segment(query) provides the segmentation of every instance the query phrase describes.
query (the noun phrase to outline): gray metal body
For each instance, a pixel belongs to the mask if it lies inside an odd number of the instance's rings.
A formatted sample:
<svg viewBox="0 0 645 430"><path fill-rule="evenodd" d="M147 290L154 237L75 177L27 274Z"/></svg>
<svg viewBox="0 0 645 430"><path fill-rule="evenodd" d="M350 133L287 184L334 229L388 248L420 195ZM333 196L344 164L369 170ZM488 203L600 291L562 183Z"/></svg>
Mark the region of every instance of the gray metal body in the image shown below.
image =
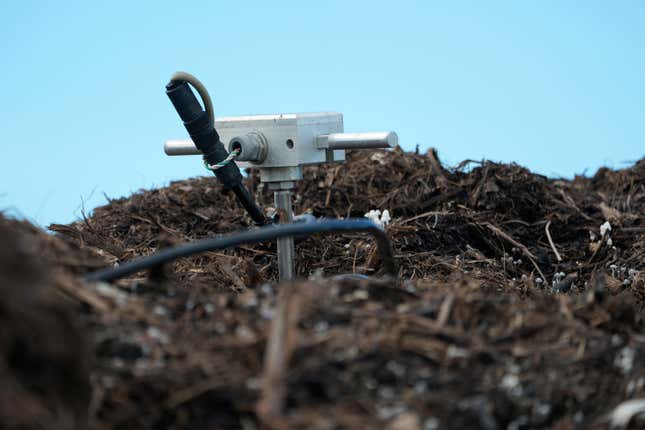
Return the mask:
<svg viewBox="0 0 645 430"><path fill-rule="evenodd" d="M344 133L343 114L330 112L306 113L225 117L215 120L215 127L224 145L231 151L236 148L241 149L236 162L243 168L259 168L261 181L267 183L270 189L274 191L275 204L284 222L293 220L291 196L295 181L302 179L302 165L345 161L345 149L356 149L392 148L398 145L398 138L395 132ZM280 280L291 280L294 275L293 259L294 255L293 238L278 239L278 261ZM199 151L190 140L170 140L165 143L164 150L167 155L199 155Z"/></svg>
<svg viewBox="0 0 645 430"><path fill-rule="evenodd" d="M398 139L395 132L344 133L343 114L330 112L306 113L225 117L215 120L215 127L219 134L222 142L231 150L231 141L241 138L250 133L254 133L256 138L265 140L268 148L262 161L253 161L240 158L239 167L259 168L262 182L271 182L294 181L302 179L302 165L345 161L345 149L390 148L398 145ZM198 155L199 151L190 140L172 140L166 142L164 149L167 155Z"/></svg>

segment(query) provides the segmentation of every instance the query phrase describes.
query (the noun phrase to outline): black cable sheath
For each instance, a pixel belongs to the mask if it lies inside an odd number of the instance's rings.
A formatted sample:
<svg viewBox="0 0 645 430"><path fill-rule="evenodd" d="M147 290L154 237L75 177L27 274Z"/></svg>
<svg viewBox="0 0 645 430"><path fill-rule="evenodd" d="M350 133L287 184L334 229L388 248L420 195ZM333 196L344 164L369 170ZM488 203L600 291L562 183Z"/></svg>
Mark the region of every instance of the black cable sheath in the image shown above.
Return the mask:
<svg viewBox="0 0 645 430"><path fill-rule="evenodd" d="M320 220L313 222L269 225L255 229L187 243L170 248L164 249L154 254L124 263L116 267L103 269L87 274L85 280L89 282L102 281L106 282L125 277L140 271L152 268L176 259L204 252L218 250L232 247L247 243L262 242L290 236L301 236L321 233L365 231L373 235L376 240L378 250L386 272L395 277L398 271L389 239L385 231L371 220L358 218L344 220Z"/></svg>
<svg viewBox="0 0 645 430"><path fill-rule="evenodd" d="M269 223L269 221L260 208L256 203L254 199L251 195L246 187L242 184L235 185L231 188L233 192L236 196L239 202L244 208L247 212L256 225L260 226Z"/></svg>
<svg viewBox="0 0 645 430"><path fill-rule="evenodd" d="M227 158L228 152L222 142L214 126L213 110L209 95L204 86L193 76L179 71L173 77L166 87L166 93L176 110L196 147L202 152L205 161L209 164L216 164ZM233 161L213 172L226 189L232 189L241 204L249 214L256 225L263 225L269 222L251 195L242 183L242 175L236 163ZM207 109L204 112L188 83L189 82L198 90Z"/></svg>
<svg viewBox="0 0 645 430"><path fill-rule="evenodd" d="M207 112L203 111L197 99L188 84L183 81L171 81L166 87L166 94L174 106L193 142L203 155L204 159L211 165L221 162L228 156L228 152L221 141L218 133L211 123ZM237 164L231 162L213 172L226 189L242 184L242 176Z"/></svg>

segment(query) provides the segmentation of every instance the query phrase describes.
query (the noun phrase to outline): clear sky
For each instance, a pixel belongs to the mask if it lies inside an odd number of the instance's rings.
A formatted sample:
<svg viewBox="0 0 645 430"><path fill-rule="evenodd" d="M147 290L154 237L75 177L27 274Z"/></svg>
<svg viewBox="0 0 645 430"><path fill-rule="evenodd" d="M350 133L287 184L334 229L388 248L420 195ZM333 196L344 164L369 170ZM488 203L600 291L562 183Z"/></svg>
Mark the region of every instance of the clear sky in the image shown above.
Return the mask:
<svg viewBox="0 0 645 430"><path fill-rule="evenodd" d="M216 116L328 110L344 113L346 131L395 130L404 149L436 147L444 161L452 165L466 158L515 161L543 174L569 177L577 173L593 173L601 164L619 168L645 155L645 1L353 1L210 1L198 2L128 1L38 2L5 0L0 3L1 100L0 107L0 208L44 225L54 222L69 222L105 200L104 195L119 197L140 189L164 185L170 180L205 174L198 157L166 157L162 150L163 140L187 136L163 89L173 71L186 70L205 82L214 100Z"/></svg>

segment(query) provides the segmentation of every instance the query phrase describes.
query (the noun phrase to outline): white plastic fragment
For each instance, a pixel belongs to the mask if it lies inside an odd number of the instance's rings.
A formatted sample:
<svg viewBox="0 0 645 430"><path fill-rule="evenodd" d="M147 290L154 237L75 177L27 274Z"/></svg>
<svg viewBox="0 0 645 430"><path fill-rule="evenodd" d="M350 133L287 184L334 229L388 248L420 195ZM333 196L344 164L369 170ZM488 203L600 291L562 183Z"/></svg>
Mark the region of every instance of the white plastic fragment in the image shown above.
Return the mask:
<svg viewBox="0 0 645 430"><path fill-rule="evenodd" d="M381 222L383 225L387 225L391 220L391 217L389 212L386 208L381 215Z"/></svg>
<svg viewBox="0 0 645 430"><path fill-rule="evenodd" d="M515 374L509 373L511 374L508 374L504 375L500 384L502 388L509 390L511 390L515 388L519 385L520 381L518 376Z"/></svg>
<svg viewBox="0 0 645 430"><path fill-rule="evenodd" d="M379 222L380 220L380 210L370 210L363 216L375 222Z"/></svg>
<svg viewBox="0 0 645 430"><path fill-rule="evenodd" d="M146 331L146 333L150 338L163 344L168 344L169 340L168 336L158 328L153 326L150 326Z"/></svg>
<svg viewBox="0 0 645 430"><path fill-rule="evenodd" d="M645 377L641 377L635 380L631 380L628 384L626 388L626 395L631 397L636 391L640 391L645 385Z"/></svg>
<svg viewBox="0 0 645 430"><path fill-rule="evenodd" d="M386 159L385 161L386 155L386 153L384 152L376 152L369 158L373 161L375 161L382 165L386 164Z"/></svg>
<svg viewBox="0 0 645 430"><path fill-rule="evenodd" d="M600 226L600 232L601 238L603 238L607 235L607 242L608 246L612 246L613 242L610 236L609 237L609 233L612 229L611 225L608 220Z"/></svg>
<svg viewBox="0 0 645 430"><path fill-rule="evenodd" d="M423 426L423 430L435 430L439 429L440 425L440 422L438 418L434 417L431 417L424 421Z"/></svg>
<svg viewBox="0 0 645 430"><path fill-rule="evenodd" d="M624 347L618 353L614 360L614 365L621 370L623 374L628 374L632 370L635 358L635 350L629 347Z"/></svg>
<svg viewBox="0 0 645 430"><path fill-rule="evenodd" d="M612 277L616 277L616 272L618 268L618 266L614 264L612 264L609 266L610 272L611 270L611 275Z"/></svg>
<svg viewBox="0 0 645 430"><path fill-rule="evenodd" d="M564 272L558 272L553 275L552 283L552 287L555 288L556 288L557 284L563 280L565 279L566 275Z"/></svg>
<svg viewBox="0 0 645 430"><path fill-rule="evenodd" d="M391 217L389 211L387 209L382 212L377 209L372 209L363 216L371 220L378 225L382 227L386 225L391 221Z"/></svg>
<svg viewBox="0 0 645 430"><path fill-rule="evenodd" d="M124 305L128 300L128 295L110 284L103 282L101 282L96 285L96 289L98 293L105 297L109 298L115 301L119 305Z"/></svg>
<svg viewBox="0 0 645 430"><path fill-rule="evenodd" d="M611 224L608 222L610 221L607 221L601 225L600 228L600 233L601 237L604 237L606 233L610 232L612 229Z"/></svg>
<svg viewBox="0 0 645 430"><path fill-rule="evenodd" d="M626 401L618 405L610 414L610 424L611 428L625 428L634 417L645 413L645 398L640 398Z"/></svg>

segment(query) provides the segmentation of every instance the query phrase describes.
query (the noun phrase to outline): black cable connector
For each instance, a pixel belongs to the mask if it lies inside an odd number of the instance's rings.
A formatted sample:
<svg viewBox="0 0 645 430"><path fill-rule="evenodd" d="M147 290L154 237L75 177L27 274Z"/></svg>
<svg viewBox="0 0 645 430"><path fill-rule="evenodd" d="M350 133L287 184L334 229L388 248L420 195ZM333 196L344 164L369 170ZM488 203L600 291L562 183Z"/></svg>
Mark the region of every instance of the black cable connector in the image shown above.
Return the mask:
<svg viewBox="0 0 645 430"><path fill-rule="evenodd" d="M187 82L179 80L171 80L166 87L166 93L171 101L196 147L202 152L205 161L210 165L214 165L222 161L228 156L228 152L221 141L219 135L213 126L207 112L203 111L201 106ZM267 223L266 218L242 182L242 175L238 167L234 162L231 162L213 172L226 189L231 189L257 225L263 225Z"/></svg>
<svg viewBox="0 0 645 430"><path fill-rule="evenodd" d="M116 267L99 270L86 275L85 280L89 282L103 281L107 282L128 276L140 271L157 267L167 262L180 258L204 252L225 249L247 243L253 243L267 241L290 236L304 236L319 233L362 231L368 232L374 236L383 265L386 273L392 276L396 276L398 271L389 239L384 230L371 220L362 218L341 220L320 220L312 222L270 225L238 233L190 242L170 248L164 249L152 255L122 264Z"/></svg>
<svg viewBox="0 0 645 430"><path fill-rule="evenodd" d="M166 93L174 106L191 138L195 145L202 153L206 161L212 165L222 161L228 156L228 152L220 140L218 133L211 124L207 113L202 108L187 82L179 81L171 81L166 87ZM225 187L230 189L242 183L242 176L238 167L234 162L229 164L217 170L215 174Z"/></svg>

